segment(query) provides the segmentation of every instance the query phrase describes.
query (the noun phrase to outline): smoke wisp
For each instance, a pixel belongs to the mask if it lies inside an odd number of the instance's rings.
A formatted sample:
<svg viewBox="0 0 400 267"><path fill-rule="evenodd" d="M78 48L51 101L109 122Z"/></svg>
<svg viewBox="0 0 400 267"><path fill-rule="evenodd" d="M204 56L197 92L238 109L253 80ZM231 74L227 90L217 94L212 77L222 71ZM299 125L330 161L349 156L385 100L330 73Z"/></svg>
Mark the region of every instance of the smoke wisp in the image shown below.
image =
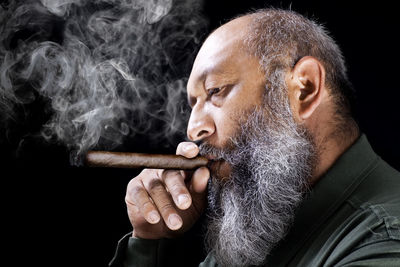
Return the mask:
<svg viewBox="0 0 400 267"><path fill-rule="evenodd" d="M127 136L131 137L137 134L148 133L155 140L165 140L185 131L187 116L185 92L186 79L207 23L201 14L201 1L145 0L48 0L32 1L12 1L0 8L0 119L3 125L3 131L7 131L7 121L15 120L15 107L34 102L39 97L45 99L48 104L44 108L51 114L49 120L41 127L40 135L46 139L61 142L73 151L72 155L73 163L79 164L80 155L90 149L97 147L111 149L122 143Z"/></svg>

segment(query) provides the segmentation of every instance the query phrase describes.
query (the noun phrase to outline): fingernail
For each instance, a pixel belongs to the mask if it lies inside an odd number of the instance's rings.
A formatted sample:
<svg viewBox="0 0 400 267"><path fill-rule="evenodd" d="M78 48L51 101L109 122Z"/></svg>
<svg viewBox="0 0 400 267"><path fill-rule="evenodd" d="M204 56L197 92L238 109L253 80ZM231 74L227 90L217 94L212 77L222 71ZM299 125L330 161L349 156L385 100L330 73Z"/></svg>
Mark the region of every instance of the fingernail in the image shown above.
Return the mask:
<svg viewBox="0 0 400 267"><path fill-rule="evenodd" d="M186 195L179 195L178 198L178 204L180 208L185 209L189 207L190 205L190 200L188 196Z"/></svg>
<svg viewBox="0 0 400 267"><path fill-rule="evenodd" d="M168 221L173 230L179 229L182 225L182 222L179 216L175 214L171 214L170 216L169 214Z"/></svg>
<svg viewBox="0 0 400 267"><path fill-rule="evenodd" d="M157 212L155 211L151 211L148 216L150 221L153 223L157 223L158 222L160 218Z"/></svg>
<svg viewBox="0 0 400 267"><path fill-rule="evenodd" d="M183 149L187 152L192 150L196 148L196 145L192 143L187 144L186 147L185 145Z"/></svg>

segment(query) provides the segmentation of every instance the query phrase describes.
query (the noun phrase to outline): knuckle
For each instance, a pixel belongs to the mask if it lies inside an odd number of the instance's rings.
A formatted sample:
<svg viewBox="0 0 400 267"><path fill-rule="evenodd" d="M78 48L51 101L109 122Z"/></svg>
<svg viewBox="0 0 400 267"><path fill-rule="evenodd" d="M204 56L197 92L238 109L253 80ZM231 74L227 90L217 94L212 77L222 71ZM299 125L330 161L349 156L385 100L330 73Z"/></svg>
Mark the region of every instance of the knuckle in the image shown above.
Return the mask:
<svg viewBox="0 0 400 267"><path fill-rule="evenodd" d="M125 199L124 199L126 204L128 205L132 204L132 201L128 195L129 194L126 194Z"/></svg>
<svg viewBox="0 0 400 267"><path fill-rule="evenodd" d="M154 209L155 209L153 203L150 203L152 202L148 200L144 202L143 201L141 209L145 212L148 212Z"/></svg>
<svg viewBox="0 0 400 267"><path fill-rule="evenodd" d="M153 179L148 182L148 190L150 193L151 194L156 194L161 191L165 191L164 186L160 180L158 179Z"/></svg>
<svg viewBox="0 0 400 267"><path fill-rule="evenodd" d="M167 182L172 180L179 179L180 179L180 171L178 170L164 170L162 173L161 177L163 181Z"/></svg>
<svg viewBox="0 0 400 267"><path fill-rule="evenodd" d="M133 187L137 186L138 182L137 184L136 176L135 178L131 179L128 184L127 187L127 192L131 190Z"/></svg>
<svg viewBox="0 0 400 267"><path fill-rule="evenodd" d="M135 185L134 185L130 187L128 187L127 193L126 197L130 198L134 198L132 197L139 194L144 190L142 186L138 184L137 184Z"/></svg>
<svg viewBox="0 0 400 267"><path fill-rule="evenodd" d="M183 181L184 179L180 171L174 171L166 174L165 180L164 180L167 187L170 193L174 194L186 192L186 187Z"/></svg>
<svg viewBox="0 0 400 267"><path fill-rule="evenodd" d="M162 214L166 214L174 211L175 209L174 210L174 205L170 202L166 202L162 204L159 208L159 209Z"/></svg>
<svg viewBox="0 0 400 267"><path fill-rule="evenodd" d="M185 187L182 184L178 183L174 183L169 186L169 190L171 193L172 194L177 195L182 193L186 193Z"/></svg>

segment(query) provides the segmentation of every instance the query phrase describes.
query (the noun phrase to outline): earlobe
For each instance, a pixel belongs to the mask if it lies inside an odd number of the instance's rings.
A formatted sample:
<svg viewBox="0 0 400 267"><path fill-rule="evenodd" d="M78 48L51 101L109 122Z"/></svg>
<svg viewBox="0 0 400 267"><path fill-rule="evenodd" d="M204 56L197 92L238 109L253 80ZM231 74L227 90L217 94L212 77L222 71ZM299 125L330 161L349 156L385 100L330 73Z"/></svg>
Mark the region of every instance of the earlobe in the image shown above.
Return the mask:
<svg viewBox="0 0 400 267"><path fill-rule="evenodd" d="M302 121L306 120L310 118L322 101L323 93L325 89L325 70L322 64L314 57L307 56L300 59L292 70L291 80L288 84L291 92L291 101L293 110L299 120Z"/></svg>

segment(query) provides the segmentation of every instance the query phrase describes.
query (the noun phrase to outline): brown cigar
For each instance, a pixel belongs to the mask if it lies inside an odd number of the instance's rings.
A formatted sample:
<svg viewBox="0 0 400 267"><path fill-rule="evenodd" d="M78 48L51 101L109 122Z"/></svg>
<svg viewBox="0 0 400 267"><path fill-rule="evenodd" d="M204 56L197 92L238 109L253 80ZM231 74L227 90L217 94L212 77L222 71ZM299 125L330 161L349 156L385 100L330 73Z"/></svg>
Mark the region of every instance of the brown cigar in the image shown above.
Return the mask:
<svg viewBox="0 0 400 267"><path fill-rule="evenodd" d="M91 151L89 151L86 156L86 162L89 167L102 167L125 168L142 168L165 169L169 169L190 170L205 166L208 164L208 159L201 156L189 159L179 155L161 154L128 153L124 152Z"/></svg>

